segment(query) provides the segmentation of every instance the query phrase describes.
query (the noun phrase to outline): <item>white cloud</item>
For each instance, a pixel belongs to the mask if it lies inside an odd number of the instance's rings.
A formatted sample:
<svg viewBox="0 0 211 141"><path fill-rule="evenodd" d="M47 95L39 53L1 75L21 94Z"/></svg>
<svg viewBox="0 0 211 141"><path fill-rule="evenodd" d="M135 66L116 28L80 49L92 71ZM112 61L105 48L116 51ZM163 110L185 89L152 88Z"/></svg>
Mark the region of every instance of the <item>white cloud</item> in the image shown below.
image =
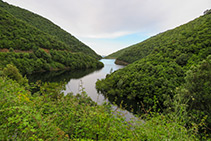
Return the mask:
<svg viewBox="0 0 211 141"><path fill-rule="evenodd" d="M110 38L111 39L116 38L130 34L134 33L132 32L128 32L130 31L126 32L128 31L122 31L118 32L106 33L100 33L96 35L92 34L94 35L81 36L83 37L90 38L94 38L98 39L101 38L105 38L109 39Z"/></svg>

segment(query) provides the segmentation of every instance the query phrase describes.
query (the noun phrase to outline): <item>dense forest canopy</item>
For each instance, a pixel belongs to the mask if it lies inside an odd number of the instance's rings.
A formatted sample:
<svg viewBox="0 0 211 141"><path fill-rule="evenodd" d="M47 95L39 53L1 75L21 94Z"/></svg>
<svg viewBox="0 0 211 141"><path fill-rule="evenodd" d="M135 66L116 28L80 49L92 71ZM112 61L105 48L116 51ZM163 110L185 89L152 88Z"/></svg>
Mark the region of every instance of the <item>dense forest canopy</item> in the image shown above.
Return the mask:
<svg viewBox="0 0 211 141"><path fill-rule="evenodd" d="M81 43L72 36L69 40L74 40L76 41L68 44L60 40L55 36L49 34L43 30L39 29L35 26L25 21L20 19L8 12L4 6L6 5L10 10L12 9L21 15L22 9L5 4L1 0L0 15L0 30L1 28L0 37L0 66L4 67L8 64L14 64L22 72L20 73L29 74L40 71L58 70L65 69L72 69L70 70L79 69L96 68L100 68L104 65L96 59L101 58L95 54L91 54L87 51L87 47L79 46L83 43ZM74 52L70 45L80 47L86 49L83 51L78 51ZM60 32L59 30L55 30L55 32ZM46 23L44 22L41 24L46 25ZM49 23L49 27L53 24ZM27 11L28 15L31 13ZM35 16L38 17L38 15ZM42 19L42 17L39 18Z"/></svg>
<svg viewBox="0 0 211 141"><path fill-rule="evenodd" d="M54 37L56 40L64 43L70 51L75 52L82 52L92 56L93 57L99 59L102 57L98 55L93 51L93 50L83 43L69 33L65 31L58 26L53 23L47 19L43 17L38 15L31 12L15 6L10 5L0 0L0 7L5 10L16 18L26 22L28 24Z"/></svg>
<svg viewBox="0 0 211 141"><path fill-rule="evenodd" d="M172 98L178 93L178 89L182 89L188 83L194 85L194 87L199 87L198 83L202 83L201 88L193 88L189 86L190 91L189 94L183 92L188 95L187 97L195 99L194 104L190 104L190 109L196 112L198 109L198 114L195 115L209 115L207 120L210 129L211 123L210 107L211 107L209 100L211 102L210 94L211 79L210 76L211 68L210 64L211 46L211 15L208 11L206 14L184 25L157 35L145 41L125 49L116 53L117 59L125 62L132 63L124 68L109 75L105 79L97 81L97 89L107 96L116 97L123 97L127 99L137 100L143 104L146 109L151 109L157 100L163 112L168 107L166 104L168 100ZM192 68L198 66L199 68L197 73L192 73L193 77L188 75ZM204 75L196 77L199 71ZM202 62L208 62L201 66L204 67L199 67ZM186 77L192 77L191 80L187 80ZM199 109L192 105L198 105ZM207 108L204 108L203 105L207 105Z"/></svg>

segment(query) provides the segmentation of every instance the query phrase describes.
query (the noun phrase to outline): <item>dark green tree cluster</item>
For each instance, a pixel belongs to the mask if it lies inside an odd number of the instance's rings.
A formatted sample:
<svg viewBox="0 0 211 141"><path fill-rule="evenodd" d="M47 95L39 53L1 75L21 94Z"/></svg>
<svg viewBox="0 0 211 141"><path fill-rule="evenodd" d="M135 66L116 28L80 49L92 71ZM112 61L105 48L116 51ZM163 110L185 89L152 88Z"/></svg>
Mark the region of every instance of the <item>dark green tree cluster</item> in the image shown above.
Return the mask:
<svg viewBox="0 0 211 141"><path fill-rule="evenodd" d="M43 17L26 10L8 4L0 0L0 7L5 10L16 18L27 23L27 24L32 26L49 35L53 36L53 38L51 38L60 42L59 46L63 48L65 43L65 49L67 49L73 52L82 52L87 54L97 59L99 59L102 57L98 55L93 51L93 50L86 45L70 34L62 29L58 26L53 23L47 19ZM48 41L50 42L45 42L46 44L46 46L50 46L51 43L52 45L52 41ZM39 36L37 37L33 36L37 39L41 38ZM60 49L56 47L54 44L55 48ZM33 38L33 37L29 37L29 38ZM61 42L63 43L61 46ZM18 32L16 35L19 34ZM30 33L31 32L27 33L30 34Z"/></svg>
<svg viewBox="0 0 211 141"><path fill-rule="evenodd" d="M95 68L93 69L102 68L103 64L97 60L89 56L82 53L71 53L67 51L62 51L50 50L50 53L45 52L44 50L39 48L40 49L35 50L31 53L22 53L8 52L4 52L0 53L0 66L4 67L8 64L13 64L19 69L22 74L29 74L42 71L61 70L74 70L79 69L84 70L90 68Z"/></svg>
<svg viewBox="0 0 211 141"><path fill-rule="evenodd" d="M177 90L175 89L185 84L186 71L191 70L191 66L198 65L201 61L206 60L207 56L211 54L211 14L206 14L186 24L174 29L160 34L132 47L121 56L117 58L121 60L132 63L124 68L117 71L107 76L106 79L100 80L96 83L96 88L104 94L113 97L122 97L126 99L133 99L142 103L146 109L151 109L156 101L158 101L159 105L163 112L167 108L164 104L168 97L174 98ZM195 80L194 80L195 85L191 85L193 80L187 80L190 86L190 94L197 95L202 98L196 105L209 105L205 99L209 99L210 95L210 86L209 71L204 73L200 72L202 76L197 76L193 73ZM199 85L195 82L202 83ZM134 62L135 60L139 61Z"/></svg>
<svg viewBox="0 0 211 141"><path fill-rule="evenodd" d="M102 68L103 66L103 64L95 59L91 57L90 56L83 53L70 53L66 51L59 51L51 50L50 52L50 56L51 54L53 60L65 65L66 66L67 66L74 70L75 69L80 69L97 68Z"/></svg>

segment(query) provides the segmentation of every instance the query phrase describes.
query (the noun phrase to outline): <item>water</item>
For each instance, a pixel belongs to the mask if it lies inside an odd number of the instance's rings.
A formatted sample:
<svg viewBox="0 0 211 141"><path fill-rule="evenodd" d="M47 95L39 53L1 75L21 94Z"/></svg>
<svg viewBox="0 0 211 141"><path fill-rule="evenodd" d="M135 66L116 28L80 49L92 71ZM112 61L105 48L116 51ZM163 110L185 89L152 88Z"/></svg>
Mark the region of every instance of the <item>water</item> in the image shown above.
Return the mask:
<svg viewBox="0 0 211 141"><path fill-rule="evenodd" d="M95 84L98 79L102 79L106 77L106 75L119 69L123 68L124 66L115 64L115 59L101 59L103 60L99 60L104 63L104 67L102 69L98 70L94 70L92 69L84 71L74 71L63 72L65 71L55 72L34 74L28 77L29 81L33 81L40 80L44 82L57 82L66 80L67 84L66 85L66 90L63 91L66 96L67 93L71 93L75 94L80 93L81 85L84 89L84 90L91 99L99 104L101 104L105 102L109 102L109 100L103 96L104 95L98 93L95 87ZM113 109L120 112L121 114L125 116L127 121L135 117L131 113L126 110L123 110L114 105L111 105Z"/></svg>
<svg viewBox="0 0 211 141"><path fill-rule="evenodd" d="M89 74L79 78L74 78L70 79L70 80L66 86L66 91L65 89L64 94L66 94L72 92L75 94L80 93L80 90L81 86L80 86L81 84L85 91L91 99L99 104L103 104L101 103L105 102L105 98L103 95L99 94L95 88L95 84L98 79L101 79L106 77L106 75L110 73L119 69L123 68L125 66L117 65L114 62L116 61L113 59L101 59L103 60L99 60L104 63L104 67L100 70L95 71Z"/></svg>

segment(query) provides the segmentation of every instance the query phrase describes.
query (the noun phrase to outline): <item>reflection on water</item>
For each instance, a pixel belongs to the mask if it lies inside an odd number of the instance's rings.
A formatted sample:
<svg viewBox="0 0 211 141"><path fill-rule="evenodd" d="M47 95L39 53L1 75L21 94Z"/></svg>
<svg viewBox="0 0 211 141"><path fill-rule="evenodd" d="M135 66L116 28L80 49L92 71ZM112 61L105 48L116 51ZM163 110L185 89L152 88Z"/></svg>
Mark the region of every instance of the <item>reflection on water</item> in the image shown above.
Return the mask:
<svg viewBox="0 0 211 141"><path fill-rule="evenodd" d="M122 107L128 111L132 111L137 114L138 113L140 112L140 107L136 104L138 104L138 101L134 100L130 100L122 97L115 98L117 97L107 97L109 101L109 102L114 103Z"/></svg>
<svg viewBox="0 0 211 141"><path fill-rule="evenodd" d="M27 77L29 80L29 82L35 82L39 80L41 80L43 82L59 82L63 81L67 82L71 81L69 80L73 78L76 79L78 79L87 75L97 70L95 69L88 69L86 70L70 71L64 71L66 70L60 71L45 72L35 73L27 76Z"/></svg>
<svg viewBox="0 0 211 141"><path fill-rule="evenodd" d="M104 67L102 69L98 70L91 69L84 71L85 70L75 71L64 71L52 72L38 73L28 76L28 78L30 82L34 82L38 80L40 80L44 82L58 82L62 81L67 82L66 86L66 90L63 90L64 94L71 93L69 92L76 94L80 92L81 84L88 96L90 96L92 100L100 104L104 103L106 101L110 101L111 103L115 102L115 103L119 104L125 99L120 99L116 100L112 97L111 97L107 99L102 95L98 93L95 87L95 84L98 79L102 79L106 77L106 75L119 69L123 68L124 66L115 64L115 59L101 59L103 60L99 60L104 63ZM126 118L128 120L134 116L130 113L124 110L118 109ZM129 104L127 103L129 102L124 101L122 106L126 105L134 105L134 101L133 101ZM136 105L136 101L134 106L133 107L134 110L138 110L138 108ZM129 111L130 111L130 106L126 106L125 108ZM113 106L113 110L114 109L118 108L115 106Z"/></svg>

